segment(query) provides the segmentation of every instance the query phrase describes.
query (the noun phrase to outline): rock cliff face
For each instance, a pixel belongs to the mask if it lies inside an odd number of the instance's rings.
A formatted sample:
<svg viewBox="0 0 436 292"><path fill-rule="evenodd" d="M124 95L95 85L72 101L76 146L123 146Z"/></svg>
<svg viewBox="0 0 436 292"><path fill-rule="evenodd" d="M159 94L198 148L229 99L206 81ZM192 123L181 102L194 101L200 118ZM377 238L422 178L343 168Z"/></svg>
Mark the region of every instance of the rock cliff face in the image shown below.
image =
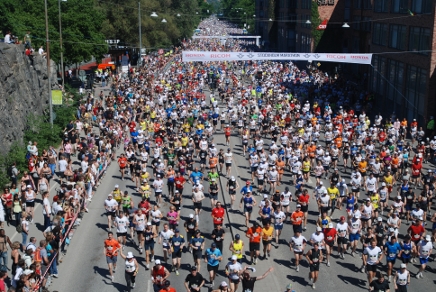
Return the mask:
<svg viewBox="0 0 436 292"><path fill-rule="evenodd" d="M14 141L22 141L26 124L27 117L30 113L41 114L47 109L49 104L48 95L47 61L37 53L33 58L33 67L28 57L24 53L24 46L0 43L0 147L0 153L7 153L11 145ZM51 77L52 89L57 89L56 70L56 64L51 60Z"/></svg>

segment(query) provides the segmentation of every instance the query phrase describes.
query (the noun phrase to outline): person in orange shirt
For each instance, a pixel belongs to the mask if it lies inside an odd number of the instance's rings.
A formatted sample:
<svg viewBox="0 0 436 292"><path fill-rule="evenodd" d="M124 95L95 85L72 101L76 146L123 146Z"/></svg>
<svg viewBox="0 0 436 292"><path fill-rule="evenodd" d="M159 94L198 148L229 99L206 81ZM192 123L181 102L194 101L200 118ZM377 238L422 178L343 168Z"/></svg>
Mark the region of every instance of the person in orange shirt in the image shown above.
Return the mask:
<svg viewBox="0 0 436 292"><path fill-rule="evenodd" d="M276 166L278 173L278 185L280 185L282 178L282 177L284 173L286 164L285 163L281 158L279 155L277 162L276 160Z"/></svg>
<svg viewBox="0 0 436 292"><path fill-rule="evenodd" d="M363 159L362 160L362 161L358 163L358 167L360 174L361 172L362 178L364 178L366 177L367 165L367 161Z"/></svg>
<svg viewBox="0 0 436 292"><path fill-rule="evenodd" d="M316 150L316 146L314 142L311 142L310 146L308 147L308 151L312 166L313 169L316 165L315 156Z"/></svg>
<svg viewBox="0 0 436 292"><path fill-rule="evenodd" d="M249 239L249 246L251 261L253 265L256 265L257 261L258 256L259 258L260 248L260 242L262 235L262 229L258 224L257 222L254 222L252 226L247 230L246 235Z"/></svg>
<svg viewBox="0 0 436 292"><path fill-rule="evenodd" d="M111 277L112 283L114 280L113 271L115 271L116 267L118 252L121 246L119 242L115 239L113 238L113 234L112 232L108 232L108 237L109 238L104 241L104 253L106 257L106 260L108 265L109 273Z"/></svg>
<svg viewBox="0 0 436 292"><path fill-rule="evenodd" d="M296 209L291 215L291 222L293 226L293 231L294 233L299 232L301 233L302 231L302 226L304 215L304 214L301 210L301 205L299 204L297 204Z"/></svg>
<svg viewBox="0 0 436 292"><path fill-rule="evenodd" d="M215 169L217 165L218 161L218 159L216 155L212 154L212 155L209 160L209 168L211 169Z"/></svg>
<svg viewBox="0 0 436 292"><path fill-rule="evenodd" d="M158 292L176 292L176 289L172 287L170 287L170 282L171 281L167 280L163 283L163 288Z"/></svg>
<svg viewBox="0 0 436 292"><path fill-rule="evenodd" d="M127 158L126 158L124 153L123 152L118 160L118 164L120 169L122 180L124 180L125 170L127 166L128 162Z"/></svg>

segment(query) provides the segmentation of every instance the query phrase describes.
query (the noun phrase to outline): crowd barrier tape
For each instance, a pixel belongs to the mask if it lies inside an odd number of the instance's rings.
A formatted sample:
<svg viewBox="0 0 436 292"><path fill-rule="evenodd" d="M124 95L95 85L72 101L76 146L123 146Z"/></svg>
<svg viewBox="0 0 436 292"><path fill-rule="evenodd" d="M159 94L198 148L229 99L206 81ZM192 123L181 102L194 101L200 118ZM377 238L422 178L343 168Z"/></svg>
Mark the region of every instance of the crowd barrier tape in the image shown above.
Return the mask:
<svg viewBox="0 0 436 292"><path fill-rule="evenodd" d="M49 263L45 272L41 277L41 278L38 283L32 291L32 292L36 292L43 288L42 285L42 281L43 283L45 277L49 272L54 260L56 260L59 254L59 249L57 250L55 254L51 261ZM83 201L74 216L72 222L65 233L60 242L59 247L61 247L66 239L67 239L71 230L81 211L81 210L84 206L86 198ZM97 180L99 180L103 175L107 169L111 164L111 160L110 158L104 161L104 165L100 171L97 175Z"/></svg>

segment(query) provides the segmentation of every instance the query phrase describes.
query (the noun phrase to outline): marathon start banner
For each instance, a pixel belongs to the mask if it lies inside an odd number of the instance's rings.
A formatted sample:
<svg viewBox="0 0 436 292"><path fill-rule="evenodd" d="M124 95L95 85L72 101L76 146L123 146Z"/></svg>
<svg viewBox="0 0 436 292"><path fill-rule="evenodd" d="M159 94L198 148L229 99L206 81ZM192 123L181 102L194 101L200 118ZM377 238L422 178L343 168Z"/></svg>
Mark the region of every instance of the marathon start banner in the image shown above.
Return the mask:
<svg viewBox="0 0 436 292"><path fill-rule="evenodd" d="M211 61L239 61L262 60L285 61L313 61L336 62L360 64L364 64L371 65L372 54L360 54L338 53L291 53L269 52L227 52L205 51L182 51L182 58L183 62L188 62L195 61L199 62L204 61L204 62Z"/></svg>

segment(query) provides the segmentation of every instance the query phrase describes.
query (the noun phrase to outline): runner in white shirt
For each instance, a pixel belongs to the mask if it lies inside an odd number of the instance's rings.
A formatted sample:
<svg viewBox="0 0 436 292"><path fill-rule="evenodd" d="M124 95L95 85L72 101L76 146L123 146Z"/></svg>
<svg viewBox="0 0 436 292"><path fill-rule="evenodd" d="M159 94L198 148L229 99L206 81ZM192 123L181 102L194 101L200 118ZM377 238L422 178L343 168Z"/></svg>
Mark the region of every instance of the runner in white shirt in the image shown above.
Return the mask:
<svg viewBox="0 0 436 292"><path fill-rule="evenodd" d="M285 213L277 208L273 213L272 216L274 219L275 238L276 243L278 246L279 242L279 238L281 234L281 232L283 228L283 224L286 218L286 217Z"/></svg>
<svg viewBox="0 0 436 292"><path fill-rule="evenodd" d="M128 228L129 223L129 219L127 218L122 210L120 210L118 216L115 218L114 223L116 227L117 235L118 240L120 244L121 244L123 249L126 244L126 239Z"/></svg>
<svg viewBox="0 0 436 292"><path fill-rule="evenodd" d="M316 232L315 232L311 235L310 240L309 240L312 245L315 243L318 243L319 248L323 250L325 247L324 237L324 233L322 232L322 228L319 226L316 227Z"/></svg>
<svg viewBox="0 0 436 292"><path fill-rule="evenodd" d="M114 220L116 216L116 212L118 209L118 205L117 201L113 199L113 195L111 194L109 194L107 199L104 202L104 206L108 220L108 225L109 231L111 231L112 225L112 220Z"/></svg>
<svg viewBox="0 0 436 292"><path fill-rule="evenodd" d="M344 255L347 249L348 244L348 240L347 236L348 232L348 223L346 222L346 218L343 216L340 217L340 222L336 224L337 235L338 253L342 259L344 259Z"/></svg>
<svg viewBox="0 0 436 292"><path fill-rule="evenodd" d="M174 233L173 231L169 229L169 225L166 223L165 223L162 231L160 231L159 236L159 244L162 244L162 246L164 254L164 260L166 264L168 257L168 256L171 252L170 240L173 235L174 237Z"/></svg>
<svg viewBox="0 0 436 292"><path fill-rule="evenodd" d="M432 252L432 246L431 235L426 235L425 239L423 239L418 243L417 247L419 256L420 264L421 264L419 270L418 275L417 273L416 278L423 278L423 271L424 271L429 260L429 258Z"/></svg>
<svg viewBox="0 0 436 292"><path fill-rule="evenodd" d="M133 223L136 227L136 231L138 236L138 245L139 249L141 255L143 251L144 241L144 235L143 231L145 230L146 220L146 215L142 213L142 209L138 209L138 213L134 215L133 222Z"/></svg>
<svg viewBox="0 0 436 292"><path fill-rule="evenodd" d="M370 246L366 247L363 252L362 258L364 267L366 267L366 268L368 275L368 285L370 284L375 276L375 274L377 270L377 266L381 261L383 257L383 253L381 249L377 246L377 242L374 238L371 242Z"/></svg>
<svg viewBox="0 0 436 292"><path fill-rule="evenodd" d="M301 235L301 234L298 229L290 240L289 245L290 243L290 250L294 252L295 258L296 271L298 272L299 270L299 264L304 252L306 244L307 241L305 237Z"/></svg>

